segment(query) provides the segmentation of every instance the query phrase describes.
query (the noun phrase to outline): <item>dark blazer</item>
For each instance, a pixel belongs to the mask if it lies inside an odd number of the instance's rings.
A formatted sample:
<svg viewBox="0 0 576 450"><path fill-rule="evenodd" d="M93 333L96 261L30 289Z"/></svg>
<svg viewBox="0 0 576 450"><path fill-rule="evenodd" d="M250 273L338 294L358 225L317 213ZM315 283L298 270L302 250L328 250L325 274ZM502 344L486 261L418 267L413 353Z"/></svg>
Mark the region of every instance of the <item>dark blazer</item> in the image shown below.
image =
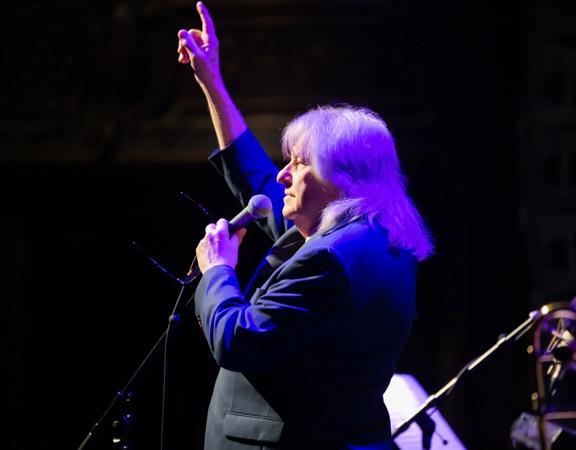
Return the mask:
<svg viewBox="0 0 576 450"><path fill-rule="evenodd" d="M305 242L296 229L281 217L283 187L274 180L278 170L250 132L246 132L228 148L213 155L211 160L244 206L255 193L267 194L274 203L274 213L260 226L277 242L259 267L243 295L233 269L227 266L216 266L205 272L196 290L195 307L211 351L220 367L208 413L204 448L211 450L269 448L298 449L391 449L389 418L382 397L393 374L394 368L409 331L414 312L416 260L407 250L390 249L386 230L369 224L362 218L339 224L322 234L314 235Z"/></svg>

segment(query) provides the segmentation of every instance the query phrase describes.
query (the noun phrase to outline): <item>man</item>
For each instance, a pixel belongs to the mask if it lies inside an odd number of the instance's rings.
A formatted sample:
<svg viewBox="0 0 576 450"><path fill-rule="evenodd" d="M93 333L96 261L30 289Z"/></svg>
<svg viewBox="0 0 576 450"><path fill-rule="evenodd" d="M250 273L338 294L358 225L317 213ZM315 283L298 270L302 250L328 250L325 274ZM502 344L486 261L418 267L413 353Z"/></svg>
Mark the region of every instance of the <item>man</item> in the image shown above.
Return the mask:
<svg viewBox="0 0 576 450"><path fill-rule="evenodd" d="M279 172L255 139L226 89L219 70L218 43L213 22L204 4L197 3L203 30L179 30L179 62L191 65L197 81L206 96L221 151L210 159L243 205L255 194L264 194L271 198L275 209L262 228L276 242L242 294L234 270L245 229L228 236L228 223L223 219L206 227L206 234L197 247L198 265L203 274L195 295L196 311L211 350L220 368L208 414L205 439L205 449L392 449L389 418L382 398L408 334L414 311L416 263L430 255L433 247L418 213L406 193L393 141L381 117L367 109L348 106L314 108L293 120L283 132L282 142L287 164Z"/></svg>

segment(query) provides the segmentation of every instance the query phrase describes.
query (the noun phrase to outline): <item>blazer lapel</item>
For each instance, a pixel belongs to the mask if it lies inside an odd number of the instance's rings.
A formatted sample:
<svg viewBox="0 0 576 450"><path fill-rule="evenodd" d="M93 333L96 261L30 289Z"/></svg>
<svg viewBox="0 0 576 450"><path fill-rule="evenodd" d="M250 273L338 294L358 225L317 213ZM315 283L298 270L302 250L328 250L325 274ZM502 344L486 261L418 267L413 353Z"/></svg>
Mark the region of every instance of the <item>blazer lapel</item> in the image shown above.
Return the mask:
<svg viewBox="0 0 576 450"><path fill-rule="evenodd" d="M249 282L244 294L244 298L250 298L256 288L264 283L275 270L292 256L304 243L304 239L295 226L292 226L287 232L283 234L273 246L264 258L256 270Z"/></svg>

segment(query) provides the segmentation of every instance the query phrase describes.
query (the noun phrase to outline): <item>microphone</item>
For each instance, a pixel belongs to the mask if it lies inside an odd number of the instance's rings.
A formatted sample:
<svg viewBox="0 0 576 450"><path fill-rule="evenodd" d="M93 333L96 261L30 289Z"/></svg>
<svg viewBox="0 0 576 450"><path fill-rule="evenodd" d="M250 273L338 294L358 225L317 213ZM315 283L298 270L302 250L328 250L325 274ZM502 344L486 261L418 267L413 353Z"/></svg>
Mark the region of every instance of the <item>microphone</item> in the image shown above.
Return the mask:
<svg viewBox="0 0 576 450"><path fill-rule="evenodd" d="M261 219L266 217L272 212L272 201L265 195L260 194L252 196L246 207L233 218L229 222L229 234L232 234L240 229L245 227L255 220ZM185 278L183 284L186 285L190 283L201 274L196 261L195 257L192 265Z"/></svg>
<svg viewBox="0 0 576 450"><path fill-rule="evenodd" d="M245 208L229 221L229 233L231 234L246 226L255 220L264 218L268 216L272 209L272 205L271 201L266 195L259 194L252 197Z"/></svg>

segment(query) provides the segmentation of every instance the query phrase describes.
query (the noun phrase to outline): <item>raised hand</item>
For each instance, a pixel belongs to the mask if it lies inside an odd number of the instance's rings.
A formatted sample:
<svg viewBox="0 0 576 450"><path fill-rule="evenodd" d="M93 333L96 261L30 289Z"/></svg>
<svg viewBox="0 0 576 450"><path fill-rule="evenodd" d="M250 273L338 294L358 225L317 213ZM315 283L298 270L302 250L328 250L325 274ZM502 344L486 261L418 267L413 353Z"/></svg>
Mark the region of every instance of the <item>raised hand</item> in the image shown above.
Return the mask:
<svg viewBox="0 0 576 450"><path fill-rule="evenodd" d="M206 97L208 104L211 118L220 148L224 149L240 136L248 128L241 114L235 105L226 88L220 72L219 61L219 46L213 21L207 9L202 2L198 2L196 6L202 22L202 30L194 29L178 31L179 44L178 42L179 63L190 64L194 72L196 80Z"/></svg>
<svg viewBox="0 0 576 450"><path fill-rule="evenodd" d="M198 2L196 6L202 22L202 30L194 29L187 30L183 29L178 31L178 36L179 40L178 49L179 56L178 61L183 64L190 64L194 72L198 82L204 85L219 78L220 78L219 57L219 45L215 30L213 21L206 7L202 2Z"/></svg>

